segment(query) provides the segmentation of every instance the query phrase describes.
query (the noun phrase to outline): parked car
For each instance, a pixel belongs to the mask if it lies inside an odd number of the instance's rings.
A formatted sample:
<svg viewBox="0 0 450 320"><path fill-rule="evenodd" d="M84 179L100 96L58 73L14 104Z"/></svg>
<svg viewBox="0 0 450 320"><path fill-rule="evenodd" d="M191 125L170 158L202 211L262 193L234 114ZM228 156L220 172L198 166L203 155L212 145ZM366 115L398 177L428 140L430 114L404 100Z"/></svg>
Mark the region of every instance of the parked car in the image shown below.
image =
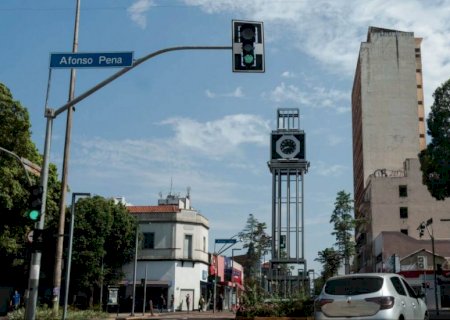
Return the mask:
<svg viewBox="0 0 450 320"><path fill-rule="evenodd" d="M320 294L315 301L314 306L315 320L329 319L338 320L343 319L347 320L351 319L402 320L417 320L428 319L428 313L426 305L423 299L423 294L417 294L401 275L390 273L364 273L333 277L327 280Z"/></svg>

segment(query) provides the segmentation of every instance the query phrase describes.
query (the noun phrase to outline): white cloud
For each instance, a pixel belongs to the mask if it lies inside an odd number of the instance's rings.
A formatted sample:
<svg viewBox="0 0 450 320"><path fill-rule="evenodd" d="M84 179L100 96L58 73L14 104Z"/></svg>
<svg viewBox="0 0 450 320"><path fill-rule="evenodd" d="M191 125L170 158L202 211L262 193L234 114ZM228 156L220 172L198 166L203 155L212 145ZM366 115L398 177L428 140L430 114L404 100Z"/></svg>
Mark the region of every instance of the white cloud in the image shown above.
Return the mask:
<svg viewBox="0 0 450 320"><path fill-rule="evenodd" d="M286 71L282 73L281 76L281 77L288 78L295 78L296 76L293 72L289 71Z"/></svg>
<svg viewBox="0 0 450 320"><path fill-rule="evenodd" d="M241 98L245 97L245 96L241 87L237 87L234 91L227 93L215 93L209 90L210 89L205 90L205 94L208 98L225 97Z"/></svg>
<svg viewBox="0 0 450 320"><path fill-rule="evenodd" d="M127 10L128 13L131 18L132 22L133 21L144 30L146 27L147 22L146 13L154 3L154 1L152 0L138 0L132 4Z"/></svg>
<svg viewBox="0 0 450 320"><path fill-rule="evenodd" d="M316 161L311 167L311 172L313 173L317 173L318 175L330 177L337 177L341 176L344 172L348 171L348 167L338 164L328 164L322 161Z"/></svg>
<svg viewBox="0 0 450 320"><path fill-rule="evenodd" d="M309 107L316 108L320 107L336 109L339 114L350 110L349 106L347 109L340 107L343 101L349 101L350 97L347 93L334 89L327 89L323 87L311 87L310 84L306 84L303 90L294 85L287 85L283 82L268 93L263 93L263 97L269 98L271 100L278 103L285 102L292 102Z"/></svg>
<svg viewBox="0 0 450 320"><path fill-rule="evenodd" d="M191 149L213 158L220 157L236 152L241 145L252 144L263 146L267 146L267 137L270 131L269 121L255 115L243 114L238 114L234 115L230 115L218 120L203 123L187 118L173 118L163 121L162 124L171 125L175 132L174 143L184 146L184 149Z"/></svg>
<svg viewBox="0 0 450 320"><path fill-rule="evenodd" d="M431 97L435 88L448 79L450 72L450 60L447 55L450 50L450 42L447 37L450 32L450 25L447 20L450 15L450 3L446 1L430 1L426 2L418 0L398 1L372 0L329 0L273 1L249 0L245 1L225 0L218 1L202 0L183 0L188 5L197 6L208 13L228 12L245 16L249 19L264 21L267 29L270 24L270 38L283 40L295 45L297 49L309 55L331 71L353 77L356 65L360 44L366 40L367 31L369 26L375 26L414 32L416 37L423 37L422 50L425 99L425 105L431 105L433 101ZM266 40L269 34L266 29Z"/></svg>
<svg viewBox="0 0 450 320"><path fill-rule="evenodd" d="M308 98L306 93L301 91L299 88L293 85L287 85L283 82L268 94L263 94L263 96L267 96L270 99L275 102L284 102L288 101L306 105L310 104L310 100Z"/></svg>

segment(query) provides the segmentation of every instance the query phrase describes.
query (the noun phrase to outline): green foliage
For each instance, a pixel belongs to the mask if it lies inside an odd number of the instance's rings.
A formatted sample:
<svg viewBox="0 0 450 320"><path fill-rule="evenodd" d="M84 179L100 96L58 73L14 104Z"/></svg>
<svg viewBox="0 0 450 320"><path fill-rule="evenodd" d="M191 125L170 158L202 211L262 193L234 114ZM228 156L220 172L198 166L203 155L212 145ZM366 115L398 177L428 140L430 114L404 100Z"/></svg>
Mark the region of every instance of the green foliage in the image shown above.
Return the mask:
<svg viewBox="0 0 450 320"><path fill-rule="evenodd" d="M66 319L71 320L94 320L109 319L109 314L92 310L81 310L69 309L66 315ZM53 312L51 308L44 307L42 308L37 308L36 313L36 320L54 320ZM14 311L8 314L8 320L23 320L25 317L25 311L23 308ZM61 310L57 318L60 319L62 315L62 311Z"/></svg>
<svg viewBox="0 0 450 320"><path fill-rule="evenodd" d="M24 288L27 284L26 279L28 264L27 257L29 250L26 240L26 236L33 227L33 222L25 217L28 206L29 191L28 193L29 182L23 168L18 159L7 153L0 151L0 211L2 223L0 225L0 254L2 261L0 268L0 282ZM31 126L28 111L18 101L14 100L10 90L4 85L0 83L0 147L41 166L42 159L31 139ZM50 222L55 214L58 205L60 189L55 165L50 165L47 205L47 215L46 222ZM39 178L30 174L31 184L39 184ZM45 260L45 255L48 251L46 247L43 255Z"/></svg>
<svg viewBox="0 0 450 320"><path fill-rule="evenodd" d="M341 253L337 251L333 248L327 248L318 252L318 257L314 260L320 262L323 266L322 274L322 278L325 282L329 278L337 274L339 268L340 268L342 261L342 257Z"/></svg>
<svg viewBox="0 0 450 320"><path fill-rule="evenodd" d="M72 277L73 289L91 292L92 288L100 284L102 275L101 268L103 259L104 269L103 273L104 279L104 284L116 284L117 280L122 277L121 268L123 264L131 261L134 253L136 223L134 219L128 212L125 206L119 204L115 204L112 199L106 199L100 196L96 196L91 198L83 198L78 200L76 204L72 264Z"/></svg>
<svg viewBox="0 0 450 320"><path fill-rule="evenodd" d="M311 316L313 313L313 300L309 298L294 297L289 299L282 299L278 298L268 299L253 304L245 303L241 306L236 315L242 317L294 317Z"/></svg>
<svg viewBox="0 0 450 320"><path fill-rule="evenodd" d="M350 259L355 253L355 244L352 238L356 221L353 217L353 201L350 196L350 193L347 193L343 190L338 192L335 203L335 208L329 222L333 224L333 230L332 235L336 236L336 245L340 254L345 261L346 273L349 273L349 263Z"/></svg>
<svg viewBox="0 0 450 320"><path fill-rule="evenodd" d="M249 214L246 224L244 228L238 235L244 243L242 248L247 248L247 254L245 262L243 263L245 275L245 277L253 277L255 273L259 266L260 261L263 255L267 253L271 246L271 238L265 231L267 227L266 223L260 222L255 218L253 214Z"/></svg>
<svg viewBox="0 0 450 320"><path fill-rule="evenodd" d="M431 195L438 200L444 200L450 196L450 79L440 87L436 89L433 95L435 100L431 108L431 111L427 120L428 132L432 139L427 148L420 152L419 159L421 163L422 181L427 187Z"/></svg>

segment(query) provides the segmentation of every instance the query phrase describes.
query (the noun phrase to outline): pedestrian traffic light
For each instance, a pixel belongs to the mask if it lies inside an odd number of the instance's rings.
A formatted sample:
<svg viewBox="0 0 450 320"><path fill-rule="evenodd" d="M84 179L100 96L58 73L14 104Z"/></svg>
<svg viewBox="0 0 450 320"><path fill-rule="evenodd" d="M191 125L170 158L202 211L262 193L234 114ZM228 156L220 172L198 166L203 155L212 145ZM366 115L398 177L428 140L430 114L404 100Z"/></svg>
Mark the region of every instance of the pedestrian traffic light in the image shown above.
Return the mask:
<svg viewBox="0 0 450 320"><path fill-rule="evenodd" d="M42 201L43 187L38 185L34 185L36 186L32 186L29 190L30 195L29 198L29 209L27 212L27 217L33 221L37 221L39 218L41 213Z"/></svg>
<svg viewBox="0 0 450 320"><path fill-rule="evenodd" d="M264 47L263 26L263 22L243 21L233 20L233 45L232 49L233 59L233 72L265 72L264 57Z"/></svg>

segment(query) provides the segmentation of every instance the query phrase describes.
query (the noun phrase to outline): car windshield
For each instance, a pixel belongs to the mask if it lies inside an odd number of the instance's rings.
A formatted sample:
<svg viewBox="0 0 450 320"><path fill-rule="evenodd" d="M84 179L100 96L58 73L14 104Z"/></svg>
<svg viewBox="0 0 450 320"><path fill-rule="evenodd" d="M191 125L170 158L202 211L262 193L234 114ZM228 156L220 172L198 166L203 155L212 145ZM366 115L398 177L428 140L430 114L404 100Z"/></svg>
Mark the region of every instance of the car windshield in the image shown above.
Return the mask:
<svg viewBox="0 0 450 320"><path fill-rule="evenodd" d="M377 277L348 277L346 278L339 278L328 280L325 286L325 293L332 295L356 295L370 293L375 292L381 289L383 282L383 278Z"/></svg>

